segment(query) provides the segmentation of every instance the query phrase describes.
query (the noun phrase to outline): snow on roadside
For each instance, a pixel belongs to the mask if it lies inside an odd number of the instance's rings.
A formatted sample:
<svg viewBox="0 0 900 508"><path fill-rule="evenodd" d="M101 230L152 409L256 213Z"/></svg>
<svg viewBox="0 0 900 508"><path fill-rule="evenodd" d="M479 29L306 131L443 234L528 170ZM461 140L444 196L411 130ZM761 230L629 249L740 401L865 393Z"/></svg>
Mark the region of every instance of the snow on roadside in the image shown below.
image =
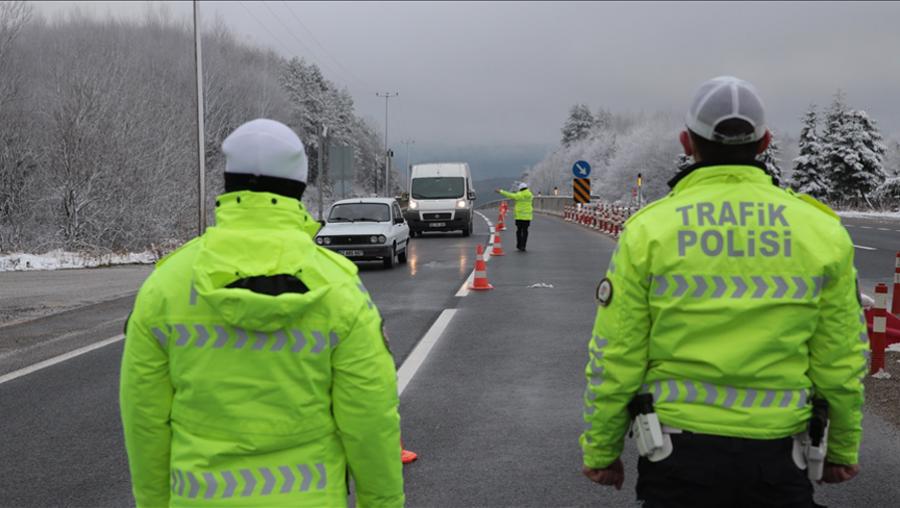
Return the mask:
<svg viewBox="0 0 900 508"><path fill-rule="evenodd" d="M0 272L11 271L27 271L67 269L129 264L153 264L157 259L156 255L150 251L139 253L117 254L103 254L97 255L59 250L55 250L39 255L20 253L0 254Z"/></svg>
<svg viewBox="0 0 900 508"><path fill-rule="evenodd" d="M860 211L836 211L841 217L854 218L893 219L900 219L900 211L888 212Z"/></svg>

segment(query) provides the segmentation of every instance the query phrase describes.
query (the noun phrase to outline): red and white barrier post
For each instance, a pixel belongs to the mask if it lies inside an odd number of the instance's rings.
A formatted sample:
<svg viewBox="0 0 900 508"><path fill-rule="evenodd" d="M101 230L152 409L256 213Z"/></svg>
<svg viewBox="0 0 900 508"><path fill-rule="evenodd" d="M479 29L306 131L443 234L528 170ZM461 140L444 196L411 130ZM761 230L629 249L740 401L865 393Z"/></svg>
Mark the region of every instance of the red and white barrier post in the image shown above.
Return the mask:
<svg viewBox="0 0 900 508"><path fill-rule="evenodd" d="M885 350L887 343L886 331L887 317L887 299L888 289L887 285L883 283L878 283L875 289L875 302L873 310L872 332L870 336L870 345L871 355L870 374L874 374L883 369L885 362Z"/></svg>
<svg viewBox="0 0 900 508"><path fill-rule="evenodd" d="M891 313L900 318L900 251L898 251L895 260L895 272L893 282L892 304L891 309Z"/></svg>

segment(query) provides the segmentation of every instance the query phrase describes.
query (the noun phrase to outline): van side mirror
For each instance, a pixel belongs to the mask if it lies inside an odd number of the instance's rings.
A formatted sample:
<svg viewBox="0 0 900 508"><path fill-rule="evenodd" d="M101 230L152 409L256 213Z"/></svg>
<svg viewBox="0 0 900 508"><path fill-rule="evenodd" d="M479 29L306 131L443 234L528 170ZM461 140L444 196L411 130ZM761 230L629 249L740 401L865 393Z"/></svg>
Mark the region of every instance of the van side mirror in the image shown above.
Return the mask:
<svg viewBox="0 0 900 508"><path fill-rule="evenodd" d="M468 199L470 200L474 200L476 199L476 195L474 191L470 191L468 194Z"/></svg>

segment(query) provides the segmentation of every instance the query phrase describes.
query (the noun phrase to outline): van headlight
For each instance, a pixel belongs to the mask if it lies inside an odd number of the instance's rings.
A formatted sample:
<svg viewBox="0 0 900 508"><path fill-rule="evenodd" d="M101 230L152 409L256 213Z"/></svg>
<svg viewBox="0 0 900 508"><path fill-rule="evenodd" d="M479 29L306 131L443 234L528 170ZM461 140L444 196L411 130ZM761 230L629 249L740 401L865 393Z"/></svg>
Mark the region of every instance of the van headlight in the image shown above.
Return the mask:
<svg viewBox="0 0 900 508"><path fill-rule="evenodd" d="M408 208L414 210L418 208L418 203L414 200L411 199L408 204Z"/></svg>
<svg viewBox="0 0 900 508"><path fill-rule="evenodd" d="M467 204L468 203L464 200L459 200L457 203L457 208L466 208Z"/></svg>

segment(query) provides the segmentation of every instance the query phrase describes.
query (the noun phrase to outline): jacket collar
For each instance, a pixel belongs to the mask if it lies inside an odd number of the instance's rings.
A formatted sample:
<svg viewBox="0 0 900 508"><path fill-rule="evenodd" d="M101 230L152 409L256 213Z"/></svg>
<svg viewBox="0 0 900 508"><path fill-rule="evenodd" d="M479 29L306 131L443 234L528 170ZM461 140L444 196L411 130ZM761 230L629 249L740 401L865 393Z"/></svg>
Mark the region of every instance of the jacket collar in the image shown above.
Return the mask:
<svg viewBox="0 0 900 508"><path fill-rule="evenodd" d="M764 163L757 161L749 161L745 163L729 163L699 162L691 165L681 170L671 179L668 182L669 187L674 190L679 187L683 187L685 185L679 185L683 180L687 180L691 182L697 181L718 175L720 173L727 173L733 176L741 175L746 177L745 180L752 180L762 182L767 182L777 186L779 182L775 177L769 174Z"/></svg>
<svg viewBox="0 0 900 508"><path fill-rule="evenodd" d="M299 229L314 237L321 226L306 210L301 202L296 199L266 192L236 191L218 196L216 202L216 225L228 229Z"/></svg>

